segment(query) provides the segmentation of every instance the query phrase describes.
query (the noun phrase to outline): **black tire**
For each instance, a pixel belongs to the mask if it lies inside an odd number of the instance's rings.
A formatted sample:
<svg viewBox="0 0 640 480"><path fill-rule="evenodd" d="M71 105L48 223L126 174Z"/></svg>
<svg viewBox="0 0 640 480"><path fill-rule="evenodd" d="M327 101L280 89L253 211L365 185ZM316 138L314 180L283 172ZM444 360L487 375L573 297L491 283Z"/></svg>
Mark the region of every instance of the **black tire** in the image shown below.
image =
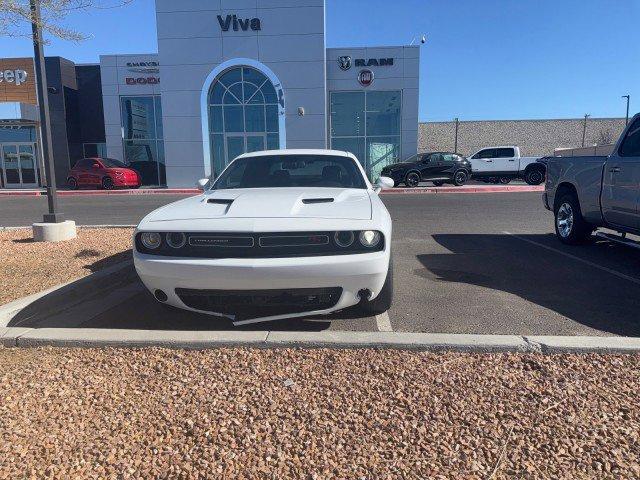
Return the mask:
<svg viewBox="0 0 640 480"><path fill-rule="evenodd" d="M414 172L408 172L405 178L404 182L407 187L412 188L416 187L419 185L420 181L420 176L418 172L412 171Z"/></svg>
<svg viewBox="0 0 640 480"><path fill-rule="evenodd" d="M72 177L71 177L67 179L67 183L68 187L72 190L76 190L79 188L78 183L76 179Z"/></svg>
<svg viewBox="0 0 640 480"><path fill-rule="evenodd" d="M524 181L529 185L539 185L543 183L545 179L545 175L543 170L539 168L532 168L525 172Z"/></svg>
<svg viewBox="0 0 640 480"><path fill-rule="evenodd" d="M469 177L469 174L464 170L459 170L454 173L452 181L455 186L460 186L464 185L467 181Z"/></svg>
<svg viewBox="0 0 640 480"><path fill-rule="evenodd" d="M392 305L393 295L393 257L391 254L387 275L382 289L376 298L371 301L364 301L359 304L359 309L363 315L369 316L373 316L381 314L389 310Z"/></svg>
<svg viewBox="0 0 640 480"><path fill-rule="evenodd" d="M565 244L572 245L576 245L584 243L589 237L594 230L592 226L583 219L578 198L575 193L566 193L559 198L554 207L554 222L556 234L560 241Z"/></svg>
<svg viewBox="0 0 640 480"><path fill-rule="evenodd" d="M444 181L433 181L434 186L439 187L443 185L444 183Z"/></svg>
<svg viewBox="0 0 640 480"><path fill-rule="evenodd" d="M112 190L114 187L113 179L107 176L102 179L102 188L105 190Z"/></svg>

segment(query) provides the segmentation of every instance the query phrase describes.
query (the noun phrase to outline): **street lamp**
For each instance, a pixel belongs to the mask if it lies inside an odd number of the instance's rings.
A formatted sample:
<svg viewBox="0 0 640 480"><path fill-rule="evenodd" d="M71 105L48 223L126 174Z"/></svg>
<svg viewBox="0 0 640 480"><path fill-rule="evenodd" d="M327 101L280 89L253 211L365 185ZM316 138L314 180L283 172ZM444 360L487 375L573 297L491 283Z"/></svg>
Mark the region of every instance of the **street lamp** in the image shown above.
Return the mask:
<svg viewBox="0 0 640 480"><path fill-rule="evenodd" d="M458 134L459 120L457 116L455 119L455 130L454 149L454 153L457 153L458 151L457 147L458 143Z"/></svg>
<svg viewBox="0 0 640 480"><path fill-rule="evenodd" d="M63 214L59 212L58 205L54 165L51 157L52 149L48 97L45 65L44 58L41 22L40 0L30 0L30 5L34 53L34 62L37 92L39 107L41 139L43 159L46 172L47 184L48 214L43 215L43 223L37 223L33 225L34 239L38 241L59 241L76 237L75 222L65 221Z"/></svg>
<svg viewBox="0 0 640 480"><path fill-rule="evenodd" d="M625 126L628 124L629 112L630 95L626 94L628 95L624 95L620 98L626 98L626 109Z"/></svg>
<svg viewBox="0 0 640 480"><path fill-rule="evenodd" d="M590 114L585 114L584 117L583 128L582 143L582 147L586 146L585 145L586 133L587 120L590 116Z"/></svg>

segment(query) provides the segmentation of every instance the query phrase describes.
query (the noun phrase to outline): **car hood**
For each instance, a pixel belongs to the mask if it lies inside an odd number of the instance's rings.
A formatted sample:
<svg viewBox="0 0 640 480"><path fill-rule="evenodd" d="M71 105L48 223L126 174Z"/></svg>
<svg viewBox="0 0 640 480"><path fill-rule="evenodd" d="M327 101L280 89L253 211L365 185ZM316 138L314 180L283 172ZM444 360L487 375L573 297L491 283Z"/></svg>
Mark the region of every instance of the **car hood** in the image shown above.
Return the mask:
<svg viewBox="0 0 640 480"><path fill-rule="evenodd" d="M151 213L142 221L146 223L172 221L243 218L257 219L280 218L308 218L331 219L368 220L372 218L372 207L368 190L362 189L322 188L257 188L255 189L241 189L215 190L170 204Z"/></svg>

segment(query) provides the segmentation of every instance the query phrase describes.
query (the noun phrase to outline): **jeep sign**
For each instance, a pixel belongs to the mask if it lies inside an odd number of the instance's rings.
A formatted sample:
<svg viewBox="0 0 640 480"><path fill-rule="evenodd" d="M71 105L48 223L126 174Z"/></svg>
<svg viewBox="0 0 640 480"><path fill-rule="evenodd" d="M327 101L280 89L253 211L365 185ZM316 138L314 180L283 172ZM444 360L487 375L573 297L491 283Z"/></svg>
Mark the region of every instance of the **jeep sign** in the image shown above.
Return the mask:
<svg viewBox="0 0 640 480"><path fill-rule="evenodd" d="M11 70L3 70L5 71L0 70L0 83L4 82L7 83L14 83L18 86L25 82L27 79L27 72L21 69Z"/></svg>

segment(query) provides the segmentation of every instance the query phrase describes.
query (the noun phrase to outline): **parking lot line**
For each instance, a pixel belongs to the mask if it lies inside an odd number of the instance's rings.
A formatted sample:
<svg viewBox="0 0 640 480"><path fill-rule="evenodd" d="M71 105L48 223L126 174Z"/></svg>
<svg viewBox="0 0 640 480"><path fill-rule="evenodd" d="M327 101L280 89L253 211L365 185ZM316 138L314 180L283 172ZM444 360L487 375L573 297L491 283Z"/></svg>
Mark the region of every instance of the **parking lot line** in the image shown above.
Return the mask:
<svg viewBox="0 0 640 480"><path fill-rule="evenodd" d="M389 312L385 312L376 316L376 322L378 331L383 332L391 332L393 331L388 313Z"/></svg>
<svg viewBox="0 0 640 480"><path fill-rule="evenodd" d="M576 256L534 241L506 231L503 231L503 233L517 239L537 246L546 250L551 251L587 265L636 284L640 285L640 279L635 278L612 269L603 266Z"/></svg>

